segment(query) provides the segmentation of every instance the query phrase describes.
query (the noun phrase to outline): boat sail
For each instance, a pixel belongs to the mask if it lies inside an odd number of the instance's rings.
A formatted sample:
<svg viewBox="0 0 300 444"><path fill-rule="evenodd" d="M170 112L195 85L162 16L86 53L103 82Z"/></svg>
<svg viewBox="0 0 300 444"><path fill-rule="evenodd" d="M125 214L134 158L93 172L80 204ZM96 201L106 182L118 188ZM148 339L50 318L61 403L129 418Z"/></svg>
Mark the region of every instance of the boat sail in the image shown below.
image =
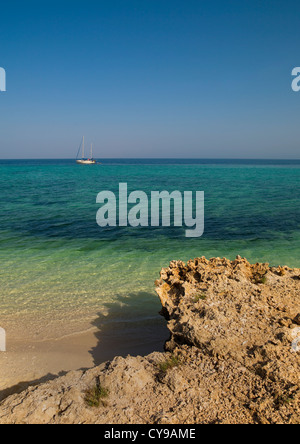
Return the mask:
<svg viewBox="0 0 300 444"><path fill-rule="evenodd" d="M77 155L76 162L77 164L86 165L91 165L96 164L96 160L93 159L93 146L91 143L91 154L90 158L85 158L85 142L84 137L83 135L82 141L79 148ZM78 158L81 147L82 147L82 158L80 159Z"/></svg>

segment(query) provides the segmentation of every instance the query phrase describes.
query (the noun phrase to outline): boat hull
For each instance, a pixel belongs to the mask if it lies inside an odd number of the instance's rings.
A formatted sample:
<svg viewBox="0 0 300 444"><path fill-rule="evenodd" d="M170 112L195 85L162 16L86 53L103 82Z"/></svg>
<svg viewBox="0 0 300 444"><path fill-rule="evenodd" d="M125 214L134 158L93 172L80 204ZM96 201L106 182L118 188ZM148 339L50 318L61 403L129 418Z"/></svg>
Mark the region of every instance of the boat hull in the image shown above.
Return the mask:
<svg viewBox="0 0 300 444"><path fill-rule="evenodd" d="M96 164L96 161L92 160L77 160L76 162L77 164L86 165L92 165Z"/></svg>

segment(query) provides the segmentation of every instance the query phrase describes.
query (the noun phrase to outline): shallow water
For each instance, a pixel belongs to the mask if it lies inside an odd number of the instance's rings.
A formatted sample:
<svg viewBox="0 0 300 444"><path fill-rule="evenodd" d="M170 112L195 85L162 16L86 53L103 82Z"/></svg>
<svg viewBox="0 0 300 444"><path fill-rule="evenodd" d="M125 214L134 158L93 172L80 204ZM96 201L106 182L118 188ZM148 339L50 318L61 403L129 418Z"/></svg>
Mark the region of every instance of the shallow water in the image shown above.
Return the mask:
<svg viewBox="0 0 300 444"><path fill-rule="evenodd" d="M274 265L284 264L300 268L300 161L203 161L107 160L101 165L85 167L76 165L72 160L60 161L0 161L0 280L1 284L0 323L15 337L47 339L65 335L97 326L121 341L127 336L138 344L151 343L163 322L158 313L160 305L154 291L154 281L158 278L160 269L174 259L186 260L199 256L225 256L232 259L239 254L254 262L268 262ZM200 239L185 238L184 228L120 228L100 229L96 222L96 195L103 190L117 191L120 182L127 182L129 191L142 190L149 194L151 190L205 191L205 233Z"/></svg>

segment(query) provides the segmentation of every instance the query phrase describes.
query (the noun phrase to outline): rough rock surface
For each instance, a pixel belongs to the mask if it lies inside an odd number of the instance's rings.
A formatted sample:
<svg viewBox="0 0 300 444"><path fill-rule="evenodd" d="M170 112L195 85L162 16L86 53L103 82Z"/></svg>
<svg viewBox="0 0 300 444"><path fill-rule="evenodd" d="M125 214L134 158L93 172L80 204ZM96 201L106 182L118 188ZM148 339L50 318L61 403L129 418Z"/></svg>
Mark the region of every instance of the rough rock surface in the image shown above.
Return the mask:
<svg viewBox="0 0 300 444"><path fill-rule="evenodd" d="M300 270L286 267L270 268L268 264L251 265L239 256L233 263L226 259L196 259L187 263L173 262L161 272L161 279L155 284L163 307L162 314L166 317L171 335L166 345L166 353L154 353L146 357L117 358L91 370L71 372L65 376L9 397L0 403L0 423L77 423L127 423L189 424L200 423L300 423ZM102 399L99 407L90 407L86 401L86 390L97 386L106 389L108 396Z"/></svg>

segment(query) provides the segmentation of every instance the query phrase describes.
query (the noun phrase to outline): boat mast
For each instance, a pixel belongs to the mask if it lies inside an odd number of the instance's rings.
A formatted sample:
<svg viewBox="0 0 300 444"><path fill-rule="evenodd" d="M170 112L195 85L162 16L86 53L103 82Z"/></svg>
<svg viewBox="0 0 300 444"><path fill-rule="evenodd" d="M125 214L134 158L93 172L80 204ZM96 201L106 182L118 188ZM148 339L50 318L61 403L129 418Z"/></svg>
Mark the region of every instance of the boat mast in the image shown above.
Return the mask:
<svg viewBox="0 0 300 444"><path fill-rule="evenodd" d="M91 159L93 159L93 144L91 144Z"/></svg>
<svg viewBox="0 0 300 444"><path fill-rule="evenodd" d="M83 138L83 146L82 159L84 159L84 135Z"/></svg>

